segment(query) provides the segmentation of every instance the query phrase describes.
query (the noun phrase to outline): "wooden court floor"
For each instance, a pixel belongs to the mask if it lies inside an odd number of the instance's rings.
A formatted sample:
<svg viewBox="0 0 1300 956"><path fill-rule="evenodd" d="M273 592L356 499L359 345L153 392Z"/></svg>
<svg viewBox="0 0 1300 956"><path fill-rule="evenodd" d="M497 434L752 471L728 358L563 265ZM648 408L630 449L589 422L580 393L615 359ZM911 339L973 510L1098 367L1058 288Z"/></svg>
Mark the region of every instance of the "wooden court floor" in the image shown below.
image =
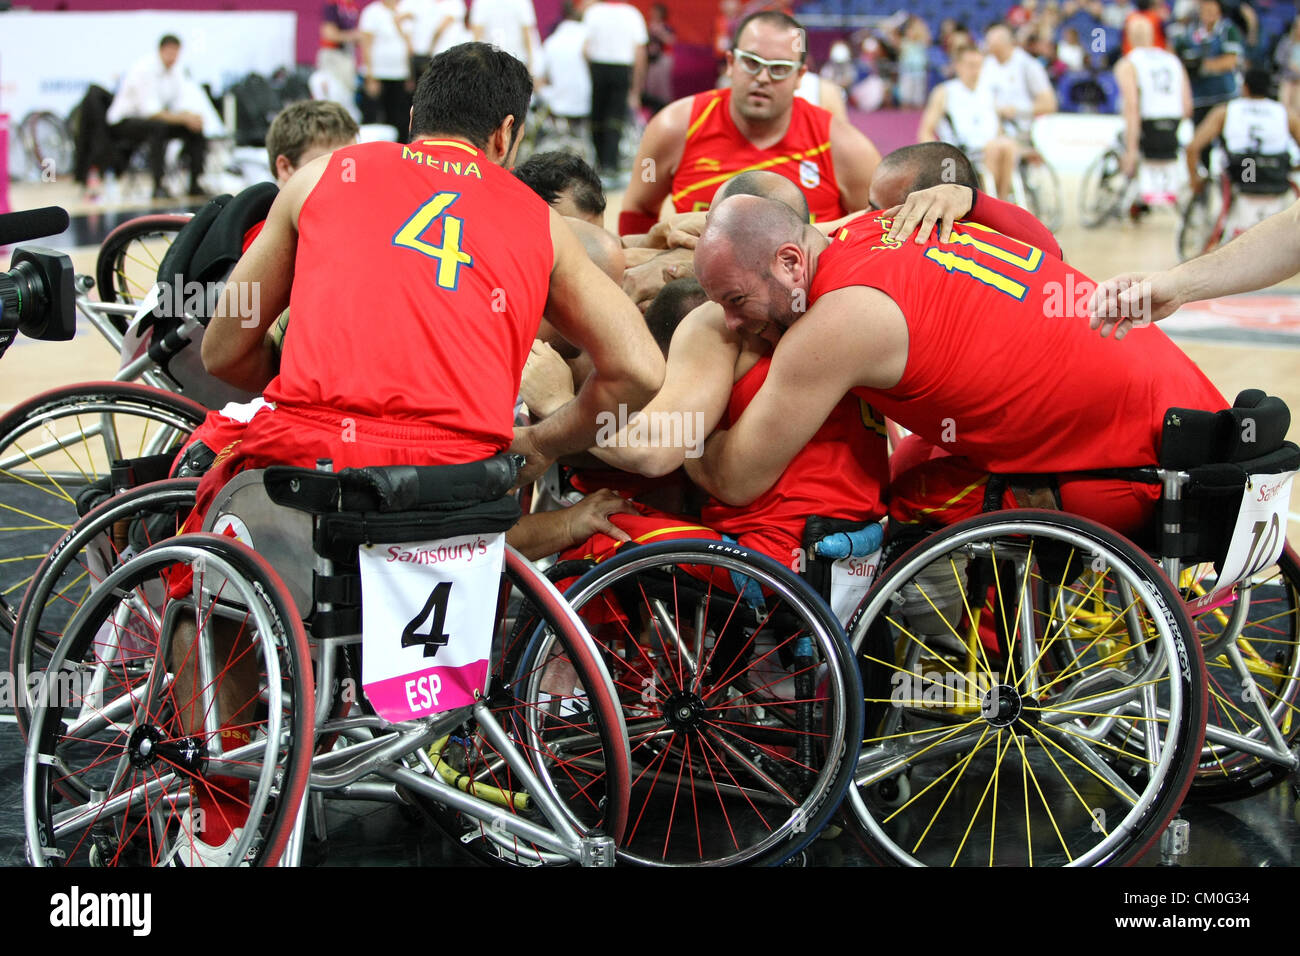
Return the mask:
<svg viewBox="0 0 1300 956"><path fill-rule="evenodd" d="M1243 301L1215 303L1209 314L1188 316L1192 328L1184 329L1171 320L1164 326L1230 401L1242 388L1257 387L1283 398L1300 418L1300 279L1291 279L1270 290L1267 296L1237 297ZM1172 210L1156 210L1140 224L1112 222L1095 231L1079 227L1074 211L1076 182L1066 176L1067 225L1057 234L1068 260L1098 281L1124 271L1162 269L1175 263L1174 242L1176 219ZM47 388L94 379L112 378L117 368L116 357L94 329L85 324L70 343L41 343L19 338L0 363L0 409L7 408ZM56 204L65 206L73 215L108 209L86 205L74 184L59 182L44 184L15 184L10 193L14 210ZM77 272L93 272L96 246L77 248L72 254ZM1290 540L1300 544L1300 488L1293 490ZM622 193L611 193L606 215L607 226L615 228ZM1289 438L1300 441L1300 424L1293 422Z"/></svg>

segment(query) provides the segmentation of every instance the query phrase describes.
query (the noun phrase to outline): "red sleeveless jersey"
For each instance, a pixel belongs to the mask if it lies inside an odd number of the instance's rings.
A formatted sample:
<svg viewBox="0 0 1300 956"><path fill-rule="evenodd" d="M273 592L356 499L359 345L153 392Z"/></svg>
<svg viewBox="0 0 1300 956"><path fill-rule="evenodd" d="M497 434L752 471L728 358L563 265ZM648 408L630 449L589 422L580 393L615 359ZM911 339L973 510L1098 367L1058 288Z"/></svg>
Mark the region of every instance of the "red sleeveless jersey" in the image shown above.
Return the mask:
<svg viewBox="0 0 1300 956"><path fill-rule="evenodd" d="M810 296L813 301L828 292L853 285L872 287L887 294L902 311L908 326L908 355L902 380L890 390L854 389L889 417L955 455L966 455L979 467L1002 473L1055 472L1156 464L1164 413L1171 406L1216 410L1228 405L1201 370L1157 327L1137 328L1120 342L1089 329L1086 306L1095 284L1084 274L1036 248L972 223L957 223L950 243L883 242L888 223L879 214L861 217L839 232L819 258Z"/></svg>
<svg viewBox="0 0 1300 956"><path fill-rule="evenodd" d="M884 501L889 478L887 444L884 419L854 395L841 400L811 440L798 453L771 488L747 506L732 506L710 498L701 510L701 523L730 535L752 534L787 540L765 546L748 543L785 562L786 550L800 546L805 521L810 515L864 521L882 517L887 510ZM766 380L772 356L764 356L734 384L726 413L729 421L736 422Z"/></svg>
<svg viewBox="0 0 1300 956"><path fill-rule="evenodd" d="M503 449L511 442L515 400L523 368L547 298L553 256L547 203L473 146L455 141L431 140L404 145L372 142L337 150L301 209L290 312L292 316L278 375L264 391L269 402L320 408L433 428L453 440L461 437Z"/></svg>
<svg viewBox="0 0 1300 956"><path fill-rule="evenodd" d="M780 174L797 185L806 196L814 221L834 220L845 215L831 157L830 136L831 113L798 97L794 98L789 128L783 138L771 148L759 150L738 131L730 115L731 89L698 93L694 98L682 157L672 183L672 201L677 212L707 210L719 186L736 173L754 170L769 170Z"/></svg>

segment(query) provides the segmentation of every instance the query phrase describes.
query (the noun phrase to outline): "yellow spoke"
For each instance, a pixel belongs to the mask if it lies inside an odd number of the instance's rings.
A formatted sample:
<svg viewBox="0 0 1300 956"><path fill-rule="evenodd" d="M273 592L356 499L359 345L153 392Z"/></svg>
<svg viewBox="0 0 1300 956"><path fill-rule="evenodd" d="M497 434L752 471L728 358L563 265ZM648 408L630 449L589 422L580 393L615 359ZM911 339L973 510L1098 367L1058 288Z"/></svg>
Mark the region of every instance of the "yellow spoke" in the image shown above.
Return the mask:
<svg viewBox="0 0 1300 956"><path fill-rule="evenodd" d="M1084 741L1092 746L1101 747L1114 752L1128 759L1154 766L1154 762L1127 749L1096 740L1062 725L1054 725L1055 729L1070 736L1075 737ZM1153 720L1159 722L1167 722L1167 719L1151 718L1123 718L1127 720Z"/></svg>
<svg viewBox="0 0 1300 956"><path fill-rule="evenodd" d="M960 768L951 782L948 790L922 833L914 845L911 852L915 854L934 825L946 804L955 790L969 764L982 747L990 729L987 725L983 731L979 740L970 753L955 766Z"/></svg>
<svg viewBox="0 0 1300 956"><path fill-rule="evenodd" d="M1119 791L1108 781L1068 750L1055 741L1043 734L1031 725L1030 730L1036 737L1058 749L1076 763L1087 772L1133 805L1133 800ZM1044 748L1043 753L1051 762L1076 798L1092 818L1092 810L1066 774L1049 751ZM1102 833L1109 836L1104 825L1098 822Z"/></svg>
<svg viewBox="0 0 1300 956"><path fill-rule="evenodd" d="M1028 772L1029 777L1033 780L1035 788L1057 836L1060 844L1069 861L1073 863L1073 858L1049 804L1039 784L1037 776L1029 765L1029 760L1020 737L1016 735L1015 740L1020 751L1022 760ZM1032 848L1032 843L1029 839L1029 828L1028 805L1026 809L1027 840ZM1032 866L1032 852L1030 861Z"/></svg>
<svg viewBox="0 0 1300 956"><path fill-rule="evenodd" d="M953 725L945 725L941 727L901 732L893 734L864 738L863 745L886 740L914 737L919 734L932 734L941 733L949 735L936 742L942 742L962 730L977 724L981 718L975 718L963 724Z"/></svg>

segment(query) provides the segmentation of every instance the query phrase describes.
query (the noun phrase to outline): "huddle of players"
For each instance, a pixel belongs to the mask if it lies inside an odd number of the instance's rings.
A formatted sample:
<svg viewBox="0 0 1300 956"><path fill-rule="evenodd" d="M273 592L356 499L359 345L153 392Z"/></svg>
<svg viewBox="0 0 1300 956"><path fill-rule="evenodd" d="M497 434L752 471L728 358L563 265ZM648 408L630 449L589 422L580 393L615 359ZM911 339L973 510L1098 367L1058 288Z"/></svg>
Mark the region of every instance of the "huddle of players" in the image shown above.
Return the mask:
<svg viewBox="0 0 1300 956"><path fill-rule="evenodd" d="M891 220L845 223L846 211L897 206L909 194L937 187L948 202L965 203L944 221L960 216L1004 232L1021 252L994 253L1005 262L1060 249L1038 222L986 196L976 199L974 172L959 153L941 146L901 150L877 168L878 152L856 131L847 132L814 106L792 102L802 59L799 25L780 14L754 16L740 25L732 57L733 88L686 98L666 110L662 128L648 130L642 152L659 161L661 172L633 194L619 226L646 230L620 239L602 228L605 201L598 177L579 160L564 154L538 154L515 169L515 175L561 214L593 262L637 301L668 364L665 384L645 413L703 414L704 432L733 428L767 383L775 346L787 324L773 318L756 331L713 301L692 274L702 216L658 222L642 211L671 194L678 210L698 210L744 195L780 202L804 224L815 218L809 203L819 202L821 239L836 260L839 247L867 229L879 231L877 250L906 248L891 237ZM530 516L511 536L511 543L533 557L565 550L575 555L600 557L629 540L709 536L730 536L784 561L800 549L803 520L812 515L853 521L877 520L889 510L890 469L883 415L847 387L766 488L729 505L719 496L701 496L681 472L682 465L700 471L681 448L646 448L622 435L577 464L572 484L587 497L560 512ZM894 455L894 520L955 520L976 506L991 458L961 454L961 442L937 442L914 436ZM544 321L525 368L521 394L534 415L542 417L567 404L592 363ZM931 276L940 285L964 287L960 273L976 267L953 261ZM1223 401L1201 377L1194 399L1220 405ZM1142 515L1116 517L1100 506L1091 513L1120 525L1138 523ZM760 158L723 152L741 136ZM758 148L765 127L783 132L763 149ZM637 269L651 281L627 283ZM968 435L985 427L973 421L964 427ZM813 291L809 274L801 291Z"/></svg>

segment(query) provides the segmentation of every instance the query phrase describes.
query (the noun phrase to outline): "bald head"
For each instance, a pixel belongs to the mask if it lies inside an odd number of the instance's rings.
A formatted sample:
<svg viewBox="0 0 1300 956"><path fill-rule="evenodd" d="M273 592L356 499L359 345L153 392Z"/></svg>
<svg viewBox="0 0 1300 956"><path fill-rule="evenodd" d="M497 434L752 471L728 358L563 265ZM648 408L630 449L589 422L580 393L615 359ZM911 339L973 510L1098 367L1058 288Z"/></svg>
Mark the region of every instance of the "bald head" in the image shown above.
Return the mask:
<svg viewBox="0 0 1300 956"><path fill-rule="evenodd" d="M626 264L622 246L618 238L605 229L583 220L571 217L565 217L565 222L581 242L590 259L608 276L616 283L622 284Z"/></svg>
<svg viewBox="0 0 1300 956"><path fill-rule="evenodd" d="M808 222L812 219L805 194L791 180L774 172L763 170L752 170L737 174L726 181L715 195L713 202L714 207L731 196L742 195L756 196L781 202L793 209L803 222Z"/></svg>
<svg viewBox="0 0 1300 956"><path fill-rule="evenodd" d="M1148 47L1154 45L1154 29L1150 20L1145 17L1129 17L1125 29L1126 38L1131 48Z"/></svg>
<svg viewBox="0 0 1300 956"><path fill-rule="evenodd" d="M987 50L1001 62L1005 62L1011 55L1014 49L1014 39L1010 28L1003 24L995 24L987 30L985 37Z"/></svg>
<svg viewBox="0 0 1300 956"><path fill-rule="evenodd" d="M789 242L799 243L806 225L789 205L774 199L750 195L736 195L712 206L696 249L696 269L702 285L707 289L709 285L704 276L709 263L721 255L762 269L768 263L779 246Z"/></svg>

